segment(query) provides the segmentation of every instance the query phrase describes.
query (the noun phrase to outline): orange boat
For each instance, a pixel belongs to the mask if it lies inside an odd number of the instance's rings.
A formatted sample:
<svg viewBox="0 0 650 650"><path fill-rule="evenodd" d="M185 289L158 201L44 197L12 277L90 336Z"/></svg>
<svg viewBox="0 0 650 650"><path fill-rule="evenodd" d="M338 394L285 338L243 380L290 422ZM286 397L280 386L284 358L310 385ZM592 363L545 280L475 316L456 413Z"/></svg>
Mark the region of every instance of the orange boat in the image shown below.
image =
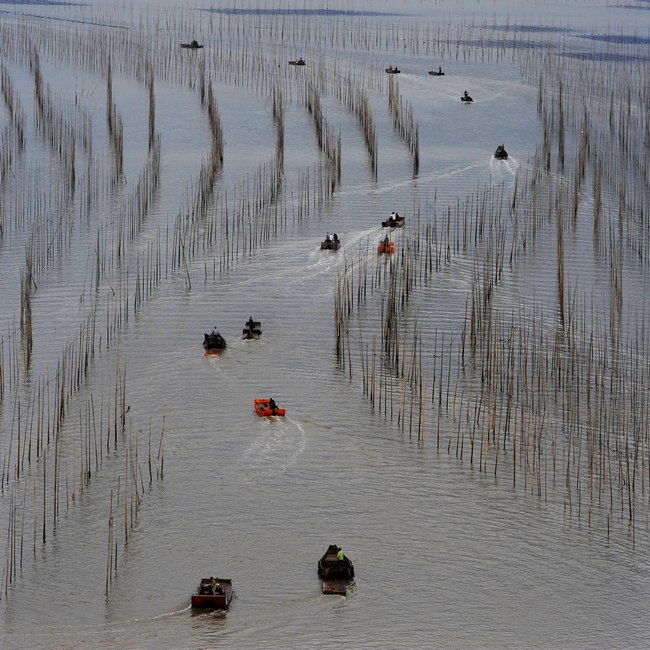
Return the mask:
<svg viewBox="0 0 650 650"><path fill-rule="evenodd" d="M382 240L379 244L377 248L378 254L393 254L395 251L395 242Z"/></svg>
<svg viewBox="0 0 650 650"><path fill-rule="evenodd" d="M275 416L273 415L284 416L286 412L284 408L279 408L271 398L254 399L254 406L257 413L260 417Z"/></svg>

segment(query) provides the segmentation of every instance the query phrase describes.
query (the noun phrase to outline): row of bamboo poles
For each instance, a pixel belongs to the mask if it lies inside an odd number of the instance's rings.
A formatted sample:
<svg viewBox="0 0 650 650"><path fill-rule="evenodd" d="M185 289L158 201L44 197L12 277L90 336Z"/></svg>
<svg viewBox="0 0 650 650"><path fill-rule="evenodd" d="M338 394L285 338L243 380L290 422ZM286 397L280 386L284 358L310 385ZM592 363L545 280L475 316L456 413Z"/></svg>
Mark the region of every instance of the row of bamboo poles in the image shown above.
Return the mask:
<svg viewBox="0 0 650 650"><path fill-rule="evenodd" d="M390 75L388 87L388 98L389 110L392 117L394 128L404 140L408 146L412 157L413 175L417 176L419 169L419 126L417 121L414 117L414 110L412 105L409 101L404 101L399 91L399 83L394 75Z"/></svg>
<svg viewBox="0 0 650 650"><path fill-rule="evenodd" d="M111 194L123 179L123 123L113 96L112 65L108 65L106 80L107 107L106 118L112 157L110 180L100 186L98 181L109 165L97 168L85 122L57 106L40 71L40 56L34 48L27 50L34 77L38 126L68 182L55 196L37 192L24 194L29 198L25 211L32 216L34 209L51 214L67 206L53 227L47 219L46 236L32 237L21 285L20 341L9 331L5 358L5 340L0 341L0 389L5 396L4 376L8 358L9 386L17 416L4 447L2 491L12 495L33 480L35 495L42 493L43 543L48 537L46 526L48 503L53 503L52 533L58 520L62 465L65 469L66 508L72 482L72 502L78 492L83 490L92 475L90 457L94 448L96 471L103 446L101 422L98 440L94 417L91 431L89 411L80 420L81 452L77 458L66 455L70 425L63 424L73 396L80 391L95 358L96 351L109 346L127 322L130 309L137 311L153 294L174 255L170 251L170 236L160 230L135 257L135 280L130 277L131 264L124 266L129 250L139 238L160 181L160 139L155 130L155 94L153 69L148 68L143 81L149 91L149 156L143 172L110 225L97 230L95 247L88 257L88 270L82 300L88 315L81 325L77 337L67 343L53 380L46 369L33 392L27 394L27 416L23 412L19 395L21 376L17 352L22 351L23 376L28 377L32 348L32 300L37 278L44 277L49 267L69 251L75 224L72 206L78 182L85 188L83 216L90 217L103 195ZM251 202L248 190L235 211L235 219L253 221L253 216L275 205L277 233L278 197L283 188L284 112L281 94L278 90L273 112L277 133L276 160L267 174L262 166L256 178L258 194ZM210 159L202 165L200 177L194 189L190 224L201 224L206 219L219 168L223 160L223 137L214 94L209 80L200 91L212 130L213 144ZM340 177L340 142L338 146L339 163L333 165L329 154L329 175L314 167L299 178L300 196L297 207L298 219L334 191L336 174ZM8 539L4 576L5 591L17 581L16 545L18 538L17 518L38 520L36 496L32 514L28 514L24 501L22 514L12 507L8 522ZM107 566L107 591L118 562L113 529L114 514L111 506L109 521L109 558ZM87 178L77 179L76 141L89 144L81 150L86 159ZM123 503L140 504L137 476L142 474L138 468L131 497L124 493ZM121 403L122 427L120 438L124 436L125 403ZM105 310L105 325L98 327L102 305ZM163 455L159 454L160 469L156 473L162 478ZM21 524L20 545L22 555L24 528ZM235 236L235 256L240 247ZM38 219L33 219L35 227L42 228ZM287 202L281 218L286 221ZM252 241L258 241L259 234L250 235ZM125 514L125 538L129 533ZM47 469L52 457L55 468ZM228 214L222 224L229 227ZM119 440L114 428L114 445ZM165 255L161 251L165 234ZM127 450L134 444L127 440Z"/></svg>
<svg viewBox="0 0 650 650"><path fill-rule="evenodd" d="M54 164L47 176L28 167L20 188L10 180L28 143L25 113L6 66L0 69L0 83L9 120L1 139L0 183L10 188L0 203L0 240L21 233L26 250L20 285L20 316L0 338L0 397L3 413L12 413L0 444L7 533L3 578L5 594L18 580L29 522L33 522L33 548L53 535L63 506L70 509L102 466L104 450L124 450L124 465L109 499L106 593L117 570L118 519L128 540L145 490L143 474L163 478L165 418L153 463L151 426L147 455L127 419L126 373L118 368L113 389L98 396L82 391L99 353L116 341L132 313L143 308L171 270L184 276L189 290L199 263L219 274L328 202L341 181L341 142L322 111L322 96L334 97L356 117L367 148L371 177L377 178L378 143L371 94L385 91L384 64L352 64L325 60L325 49L395 52L487 62L515 55L526 79L537 86L543 141L531 167L522 169L512 194L489 187L450 207L415 206L409 225L413 229L387 264L373 264L374 242L339 277L336 294L337 349L351 380L358 380L374 408L423 443L435 437L437 446L483 472L506 476L542 498L551 498L557 484L567 509L605 510L605 517L634 521L648 485L648 416L643 397L648 382L643 317L631 318L624 303L629 266L642 276L648 264L648 140L647 85L635 65L604 66L565 57L560 47L551 58L533 47L530 35L514 26L486 39L484 25L430 23L395 25L375 20L306 21L298 17L263 17L252 27L247 18L213 13L207 28L184 15L177 21L162 13L173 35L152 39L146 30L101 30L81 24L61 26L22 20L0 25L0 55L32 71L36 129ZM148 224L160 187L162 137L156 128L156 83L164 81L196 88L213 140L172 226ZM231 189L218 186L226 148L214 85L237 84L270 98L276 153ZM34 311L42 278L63 260L71 261L76 229L92 224L78 328L55 355L55 364L34 364ZM124 200L124 125L113 91L113 73L137 79L148 90L148 159ZM526 266L531 248L554 232L555 300L553 307L499 304L500 288L510 270ZM79 101L63 101L44 79L42 60L87 71L105 82L109 155L97 154L90 111ZM432 330L409 306L428 296L443 273L463 260L468 286L462 325L456 332ZM564 246L588 217L592 218L594 252L609 265L608 308L592 301L572 277ZM326 162L301 170L296 180L284 178L285 101L304 100ZM412 152L414 174L419 166L418 126L413 110L391 77L388 82L389 109L395 127ZM380 297L376 331L357 335L351 319L372 295ZM176 33L206 30L204 52L179 54ZM312 53L307 71L287 68L287 51L301 47ZM111 199L119 203L108 219L97 216ZM100 24L109 17L94 7L87 15Z"/></svg>
<svg viewBox="0 0 650 650"><path fill-rule="evenodd" d="M150 103L150 154L145 168L112 225L110 243L103 229L98 230L94 264L89 267L96 277L88 280L87 309L76 334L65 343L53 379L45 365L43 375L33 377L29 365L34 344L32 307L38 278L45 277L49 269L69 253L75 225L73 204L78 182L77 174L76 143L81 143L81 153L87 157L88 174L79 196L86 218L92 214L102 195L102 167L94 168L90 125L82 108L60 109L41 73L39 53L31 48L29 62L34 77L36 126L66 181L59 190L47 193L36 178L33 192L27 186L21 212L29 217L10 224L16 228L32 224L32 234L27 247L25 269L21 274L20 341L10 330L7 336L7 358L3 339L0 366L0 393L6 397L4 378L8 362L9 390L13 405L12 420L0 443L2 451L2 490L15 505L17 495L25 495L32 484L35 499L23 499L9 510L3 581L5 594L16 582L22 565L26 520L34 520L33 548L36 553L37 521L42 521L38 536L43 544L55 533L63 501L68 511L90 483L93 470L100 471L104 458L125 440L127 464L140 480L126 482L128 489L118 500L132 503L126 531L133 526L144 492L138 439L127 432L126 378L119 369L113 398L101 396L97 414L93 394L88 394L85 412L79 410L78 433L69 417L94 363L97 351L108 347L128 321L129 301L135 312L161 275L153 273L152 262L156 242L150 242L145 251L136 256L134 293L129 293L129 270L113 284L109 279L140 234L158 187L160 175L160 140L155 131L155 97L152 74L148 80ZM112 97L112 83L110 67L107 84L107 125L113 153L112 179L103 189L108 192L122 179L123 135L122 122ZM156 472L157 478L163 477L164 445L161 432ZM5 74L5 96L10 96L10 78ZM97 326L103 304L105 311L105 324ZM153 471L151 455L147 460L151 484ZM19 541L20 556L15 555ZM78 435L79 447L73 443Z"/></svg>
<svg viewBox="0 0 650 650"><path fill-rule="evenodd" d="M155 128L155 92L153 67L144 65L140 79L149 93L149 158L136 184L122 204L113 222L97 229L95 246L88 258L88 271L82 301L87 314L76 335L64 347L53 379L45 365L43 376L30 380L35 388L25 394L26 412L22 400L21 378L31 376L33 292L50 267L70 253L75 225L75 199L83 208L77 215L89 219L104 197L113 195L124 180L124 127L113 93L113 62L121 57L112 51L106 59L106 117L109 142L112 152L110 165L97 163L87 116L82 107L69 107L53 96L41 72L40 53L31 45L21 53L33 73L37 127L58 166L57 174L64 182L55 193L44 191L42 180L34 178L34 191L27 186L20 198L26 218L16 219L14 227L31 226L40 235L31 237L21 284L20 341L12 329L0 343L0 389L4 399L6 366L15 417L2 443L2 491L11 499L3 578L5 594L16 583L23 560L25 521L34 520L33 546L35 550L38 529L43 543L55 533L64 491L67 510L91 481L93 456L95 472L100 470L104 445L110 450L111 433L104 434L102 406L97 429L92 393L85 412L79 412L79 449L69 442L75 437L68 412L74 409L73 397L81 391L98 349L107 348L127 323L130 309L137 311L153 294L169 264L174 268L170 236L160 230L126 267L129 250L139 239L160 181L161 142ZM246 178L230 209L226 199L219 240L229 242L222 252L223 265L280 230L290 209L298 221L330 197L340 178L340 138L336 143L327 126L323 148L329 163L299 173L297 201L277 202L283 192L284 116L281 86L275 85L273 116L277 134L276 158L269 166L261 165L254 179L255 190L252 194ZM204 79L200 92L213 134L213 148L190 195L192 209L187 211L180 241L184 248L189 225L203 228L210 217L214 231L216 209L208 215L218 171L223 160L223 137L212 84ZM142 471L137 460L137 443L128 437L125 444L129 491L117 496L124 506L125 542L143 493ZM125 378L119 408L117 392L107 411L114 409L113 447L125 437ZM117 548L114 529L115 514L111 494L106 591L117 569ZM29 484L33 486L33 506L30 512L27 498L20 508L14 505L14 495L27 492ZM158 476L162 479L164 458L161 433ZM8 104L14 101L7 74L4 86ZM189 238L190 257L197 251L198 237ZM102 304L105 311L104 326L99 325ZM85 163L86 177L77 174ZM270 215L266 226L261 213ZM165 255L161 251L165 235ZM151 481L151 458L148 462ZM189 270L185 261L189 287Z"/></svg>
<svg viewBox="0 0 650 650"><path fill-rule="evenodd" d="M341 138L340 131L337 136L334 131L327 121L322 110L320 93L314 85L310 85L307 90L307 95L305 99L305 104L309 112L313 117L317 140L320 149L325 155L329 163L329 174L332 184L330 190L332 194L341 180L341 165L342 161L341 150Z"/></svg>
<svg viewBox="0 0 650 650"><path fill-rule="evenodd" d="M629 524L633 540L638 519L645 521L650 481L650 438L645 391L649 381L644 302L625 285L644 281L647 266L645 251L648 240L643 216L650 194L647 178L648 157L639 144L648 124L641 110L642 94L630 100L638 79L630 69L616 77L616 92L606 94L599 108L608 119L598 121L585 104L600 93L601 64L558 62L555 57L524 58L524 75L540 79L538 103L544 138L532 165L520 169L511 197L491 186L440 213L435 205L417 211L396 255L387 263L376 263L372 245L338 274L334 315L339 361L358 382L374 408L424 444L428 440L478 470L498 477L511 476L512 483L545 500L560 500L567 511L609 527L617 521ZM502 305L500 287L528 261L530 249L555 232L556 289L550 292L551 304L533 301ZM455 267L466 268L468 283L462 326L454 330L431 328L429 317L411 307L436 299L436 288ZM568 236L573 240L582 229L591 235L594 252L609 270L608 291L601 297L571 269L565 249ZM368 334L354 321L357 309L367 322L370 295L377 301L376 328Z"/></svg>

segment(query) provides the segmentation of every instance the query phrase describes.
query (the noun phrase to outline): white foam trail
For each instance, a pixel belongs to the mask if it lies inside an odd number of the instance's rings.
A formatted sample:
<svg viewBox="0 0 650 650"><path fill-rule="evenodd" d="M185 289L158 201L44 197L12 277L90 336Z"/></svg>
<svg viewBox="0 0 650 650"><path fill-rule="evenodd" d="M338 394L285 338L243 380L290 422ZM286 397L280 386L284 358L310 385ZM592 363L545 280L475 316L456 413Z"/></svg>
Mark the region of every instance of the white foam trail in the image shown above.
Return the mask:
<svg viewBox="0 0 650 650"><path fill-rule="evenodd" d="M511 156L506 160L497 160L496 158L492 157L489 164L490 166L490 170L493 180L498 180L507 176L514 178L519 167L519 162Z"/></svg>
<svg viewBox="0 0 650 650"><path fill-rule="evenodd" d="M265 418L266 429L251 445L242 455L238 470L245 480L257 480L266 473L275 474L279 471L284 471L296 463L306 446L306 435L302 426L297 422L289 418L278 418Z"/></svg>

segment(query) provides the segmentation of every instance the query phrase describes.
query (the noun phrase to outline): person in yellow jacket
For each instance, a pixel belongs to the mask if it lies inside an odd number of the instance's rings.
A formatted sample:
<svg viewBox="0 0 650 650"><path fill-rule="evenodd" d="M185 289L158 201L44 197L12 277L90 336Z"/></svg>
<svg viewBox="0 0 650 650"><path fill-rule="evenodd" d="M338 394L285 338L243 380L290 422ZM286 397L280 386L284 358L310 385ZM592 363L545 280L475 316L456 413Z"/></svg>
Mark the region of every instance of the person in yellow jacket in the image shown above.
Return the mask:
<svg viewBox="0 0 650 650"><path fill-rule="evenodd" d="M342 547L341 549L340 547L337 553L337 560L340 561L344 561L345 557Z"/></svg>

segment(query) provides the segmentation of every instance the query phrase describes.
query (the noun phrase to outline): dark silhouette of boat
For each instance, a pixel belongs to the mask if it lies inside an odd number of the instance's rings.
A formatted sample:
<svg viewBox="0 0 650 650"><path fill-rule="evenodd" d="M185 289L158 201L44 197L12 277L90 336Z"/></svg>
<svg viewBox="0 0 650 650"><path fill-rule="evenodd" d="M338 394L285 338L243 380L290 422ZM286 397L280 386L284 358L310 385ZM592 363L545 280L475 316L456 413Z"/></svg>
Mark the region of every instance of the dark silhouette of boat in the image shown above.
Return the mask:
<svg viewBox="0 0 650 650"><path fill-rule="evenodd" d="M226 342L222 335L217 331L216 326L211 333L204 333L204 337L203 346L206 351L206 356L217 355L222 351L226 349Z"/></svg>
<svg viewBox="0 0 650 650"><path fill-rule="evenodd" d="M261 322L253 320L250 316L247 322L244 324L242 338L246 340L252 340L259 339L262 333Z"/></svg>
<svg viewBox="0 0 650 650"><path fill-rule="evenodd" d="M321 242L320 247L321 250L337 250L341 247L341 243L336 233L330 234L328 233L325 239Z"/></svg>
<svg viewBox="0 0 650 650"><path fill-rule="evenodd" d="M354 568L350 559L346 556L339 561L338 554L341 549L336 545L329 545L327 549L318 562L318 576L323 581L322 586L322 590L324 594L334 594L345 595L347 582L354 578Z"/></svg>
<svg viewBox="0 0 650 650"><path fill-rule="evenodd" d="M468 91L464 91L464 95L460 97L460 99L462 102L471 103L474 101L472 97L466 92Z"/></svg>
<svg viewBox="0 0 650 650"><path fill-rule="evenodd" d="M397 74L401 72L399 68L396 66L390 65L389 67L385 69L386 73L393 74Z"/></svg>
<svg viewBox="0 0 650 650"><path fill-rule="evenodd" d="M382 222L382 227L397 228L402 228L405 222L405 218L401 216L397 213L393 212L388 219Z"/></svg>
<svg viewBox="0 0 650 650"><path fill-rule="evenodd" d="M437 71L435 70L433 70L429 71L429 75L436 76L444 76L445 74L442 70L440 66Z"/></svg>
<svg viewBox="0 0 650 650"><path fill-rule="evenodd" d="M495 152L494 157L499 160L507 160L508 158L508 154L503 144L502 144L497 147L497 148Z"/></svg>
<svg viewBox="0 0 650 650"><path fill-rule="evenodd" d="M211 577L209 578L202 578L196 592L192 594L191 603L192 608L213 609L228 609L233 596L232 580L220 578Z"/></svg>
<svg viewBox="0 0 650 650"><path fill-rule="evenodd" d="M202 49L204 45L200 45L196 40L193 40L189 43L181 43L181 48L196 49Z"/></svg>
<svg viewBox="0 0 650 650"><path fill-rule="evenodd" d="M303 58L302 57L299 59L295 60L291 60L288 62L290 65L303 66L305 65L305 62Z"/></svg>

